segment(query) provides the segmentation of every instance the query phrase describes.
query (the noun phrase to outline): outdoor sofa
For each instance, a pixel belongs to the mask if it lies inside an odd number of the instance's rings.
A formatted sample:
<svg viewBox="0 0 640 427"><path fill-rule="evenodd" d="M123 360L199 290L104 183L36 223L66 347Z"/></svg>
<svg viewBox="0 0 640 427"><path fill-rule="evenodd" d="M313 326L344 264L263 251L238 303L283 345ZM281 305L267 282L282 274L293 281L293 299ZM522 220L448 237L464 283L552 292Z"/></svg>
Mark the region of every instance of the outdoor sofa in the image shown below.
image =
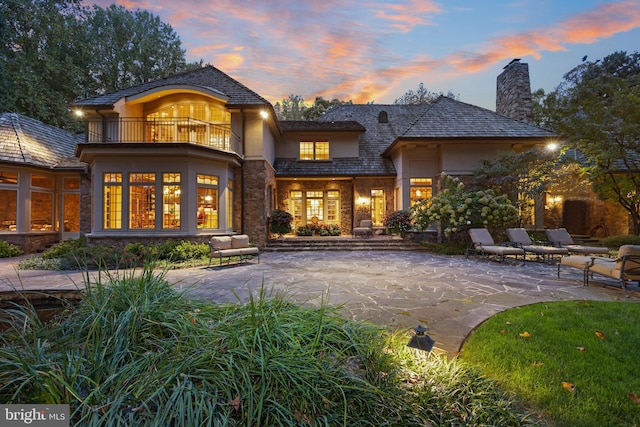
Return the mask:
<svg viewBox="0 0 640 427"><path fill-rule="evenodd" d="M215 257L220 259L220 265L224 264L222 259L226 258L228 265L230 262L232 257L239 257L241 262L245 262L252 257L256 256L259 264L260 260L260 252L258 247L252 246L250 244L248 235L234 235L230 236L214 236L209 240L210 254L210 260Z"/></svg>

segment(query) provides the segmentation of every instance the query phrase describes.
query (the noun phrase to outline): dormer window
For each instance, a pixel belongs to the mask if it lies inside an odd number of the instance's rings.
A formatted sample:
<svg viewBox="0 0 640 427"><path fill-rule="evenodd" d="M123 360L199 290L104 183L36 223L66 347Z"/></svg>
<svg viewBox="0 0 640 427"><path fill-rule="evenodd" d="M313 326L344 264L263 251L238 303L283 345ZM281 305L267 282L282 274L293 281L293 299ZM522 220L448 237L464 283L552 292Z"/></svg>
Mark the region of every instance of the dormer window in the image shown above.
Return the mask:
<svg viewBox="0 0 640 427"><path fill-rule="evenodd" d="M381 111L379 114L378 119L378 123L388 123L388 115L386 111Z"/></svg>
<svg viewBox="0 0 640 427"><path fill-rule="evenodd" d="M300 140L300 160L330 160L329 151L329 141L325 140Z"/></svg>

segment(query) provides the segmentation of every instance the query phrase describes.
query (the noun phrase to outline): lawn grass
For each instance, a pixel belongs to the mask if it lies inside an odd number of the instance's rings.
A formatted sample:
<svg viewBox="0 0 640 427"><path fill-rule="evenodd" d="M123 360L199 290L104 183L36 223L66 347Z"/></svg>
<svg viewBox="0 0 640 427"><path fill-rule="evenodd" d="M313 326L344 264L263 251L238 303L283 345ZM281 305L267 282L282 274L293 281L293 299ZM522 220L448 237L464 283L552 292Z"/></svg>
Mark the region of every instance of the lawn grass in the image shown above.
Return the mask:
<svg viewBox="0 0 640 427"><path fill-rule="evenodd" d="M627 302L567 301L534 304L505 311L487 320L473 332L463 346L460 357L465 362L479 369L486 375L497 380L502 387L515 393L529 406L540 408L551 417L555 426L640 426L640 403L633 397L640 396L640 374L638 370L638 350L640 346L640 304Z"/></svg>
<svg viewBox="0 0 640 427"><path fill-rule="evenodd" d="M408 331L389 332L370 323L350 321L340 316L340 308L323 304L315 309L291 303L285 296L259 289L247 303L217 304L190 299L170 285L159 271L147 268L141 272L101 273L97 282L85 284L86 295L83 301L49 322L41 322L30 307L10 309L3 318L12 327L0 333L0 403L70 403L73 426L259 426L423 426L433 425L478 426L482 425L537 426L542 424L519 404L513 394L503 392L494 382L458 361L407 347Z"/></svg>

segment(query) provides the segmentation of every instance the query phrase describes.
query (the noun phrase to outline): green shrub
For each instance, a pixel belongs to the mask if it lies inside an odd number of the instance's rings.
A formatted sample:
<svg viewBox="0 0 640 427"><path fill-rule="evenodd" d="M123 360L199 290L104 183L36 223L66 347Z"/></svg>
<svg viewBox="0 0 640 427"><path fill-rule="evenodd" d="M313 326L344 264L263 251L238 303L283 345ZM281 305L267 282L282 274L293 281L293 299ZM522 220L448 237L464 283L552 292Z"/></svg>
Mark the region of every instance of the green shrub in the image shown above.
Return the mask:
<svg viewBox="0 0 640 427"><path fill-rule="evenodd" d="M168 259L172 261L183 261L193 259L198 259L209 256L209 248L208 244L204 243L194 243L187 241L182 241L175 246L169 255Z"/></svg>
<svg viewBox="0 0 640 427"><path fill-rule="evenodd" d="M293 216L289 213L283 210L277 209L270 214L269 220L269 229L271 233L281 235L290 233L292 230L291 224L293 220Z"/></svg>
<svg viewBox="0 0 640 427"><path fill-rule="evenodd" d="M634 235L618 235L616 236L612 236L604 238L599 242L604 246L613 249L617 249L623 245L640 245L640 236Z"/></svg>
<svg viewBox="0 0 640 427"><path fill-rule="evenodd" d="M312 236L314 232L320 236L337 236L341 235L341 230L339 225L335 224L309 224L297 227L296 226L295 233L298 236Z"/></svg>
<svg viewBox="0 0 640 427"><path fill-rule="evenodd" d="M0 258L4 258L17 256L23 254L23 252L21 248L13 244L7 242L3 240L0 240Z"/></svg>
<svg viewBox="0 0 640 427"><path fill-rule="evenodd" d="M84 251L88 248L85 237L81 237L78 239L66 240L55 244L51 247L47 249L41 254L44 259L50 259L66 257L66 256Z"/></svg>
<svg viewBox="0 0 640 427"><path fill-rule="evenodd" d="M387 214L383 220L383 225L392 233L399 233L403 235L407 232L412 228L412 224L411 213L409 210L400 210Z"/></svg>
<svg viewBox="0 0 640 427"><path fill-rule="evenodd" d="M305 225L297 227L296 226L295 232L297 236L312 236L314 229L313 225L308 224L310 225Z"/></svg>

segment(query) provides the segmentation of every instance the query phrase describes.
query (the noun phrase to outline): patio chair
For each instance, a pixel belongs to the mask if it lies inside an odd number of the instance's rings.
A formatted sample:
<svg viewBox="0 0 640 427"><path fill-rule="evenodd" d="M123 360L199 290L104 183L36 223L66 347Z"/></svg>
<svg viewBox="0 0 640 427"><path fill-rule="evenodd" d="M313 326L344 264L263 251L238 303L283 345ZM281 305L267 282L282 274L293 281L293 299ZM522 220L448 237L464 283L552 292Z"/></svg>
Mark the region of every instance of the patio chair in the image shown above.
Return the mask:
<svg viewBox="0 0 640 427"><path fill-rule="evenodd" d="M629 281L635 281L640 282L640 245L624 245L619 248L618 255L616 259L600 257L592 257L593 261L589 267L585 285L589 285L589 277L595 274L618 280L624 290L627 297L629 297L627 290L627 285Z"/></svg>
<svg viewBox="0 0 640 427"><path fill-rule="evenodd" d="M555 229L546 229L545 232L550 243L551 244L558 247L563 247L568 249L570 253L580 254L584 255L589 254L596 254L609 255L610 251L607 247L588 246L576 244L571 236L565 228L559 228Z"/></svg>
<svg viewBox="0 0 640 427"><path fill-rule="evenodd" d="M372 237L373 235L372 220L361 220L360 222L360 226L358 227L354 227L353 230L353 234L355 238L359 235L363 235L366 237Z"/></svg>
<svg viewBox="0 0 640 427"><path fill-rule="evenodd" d="M558 265L558 277L559 277L561 265L583 269L583 286L589 286L589 278L596 274L618 280L628 298L627 287L628 281L640 281L640 246L636 245L624 245L619 248L617 259L592 256L569 256L563 257Z"/></svg>
<svg viewBox="0 0 640 427"><path fill-rule="evenodd" d="M503 244L496 244L489 231L485 228L469 229L469 235L472 241L472 242L465 252L466 260L471 252L478 253L485 257L492 255L499 257L500 261L503 262L506 256L514 256L516 261L520 255L524 264L525 258L525 251L521 248L510 246Z"/></svg>
<svg viewBox="0 0 640 427"><path fill-rule="evenodd" d="M507 228L506 233L511 243L518 247L523 249L527 253L533 254L545 261L552 261L555 256L559 256L568 255L568 249L554 246L547 246L539 244L534 244L527 232L524 228Z"/></svg>

